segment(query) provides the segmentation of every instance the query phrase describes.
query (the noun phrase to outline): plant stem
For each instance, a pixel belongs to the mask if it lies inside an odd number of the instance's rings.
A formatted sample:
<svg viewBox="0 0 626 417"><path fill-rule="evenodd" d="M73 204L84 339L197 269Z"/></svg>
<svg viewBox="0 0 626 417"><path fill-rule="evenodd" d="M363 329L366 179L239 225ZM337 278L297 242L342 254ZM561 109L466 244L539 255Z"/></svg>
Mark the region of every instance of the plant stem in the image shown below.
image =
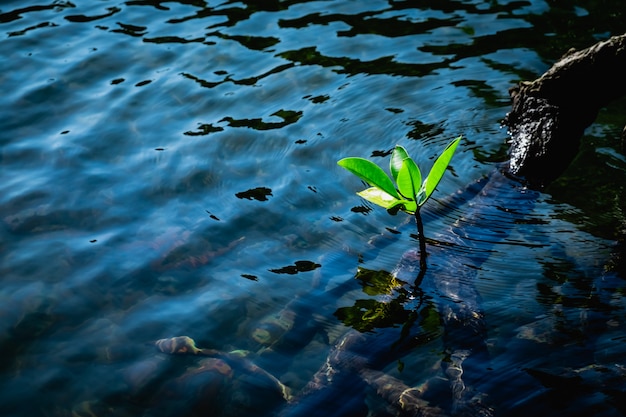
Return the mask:
<svg viewBox="0 0 626 417"><path fill-rule="evenodd" d="M427 267L426 260L426 241L424 233L423 223L421 217L420 211L418 206L418 208L415 212L415 217L417 228L419 242L420 248L420 268L421 272L425 272Z"/></svg>

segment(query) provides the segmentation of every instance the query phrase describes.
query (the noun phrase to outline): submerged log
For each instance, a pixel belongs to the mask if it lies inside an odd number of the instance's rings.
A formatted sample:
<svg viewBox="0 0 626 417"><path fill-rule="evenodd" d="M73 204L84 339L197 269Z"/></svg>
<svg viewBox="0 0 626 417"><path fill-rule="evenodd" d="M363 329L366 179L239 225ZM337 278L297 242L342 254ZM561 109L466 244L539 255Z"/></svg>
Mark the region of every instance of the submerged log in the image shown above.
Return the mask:
<svg viewBox="0 0 626 417"><path fill-rule="evenodd" d="M511 173L524 178L532 185L542 187L560 175L577 154L581 137L584 131L595 119L600 109L611 101L626 94L626 33L598 43L586 49L579 51L571 50L538 79L530 82L522 82L509 90L512 101L512 108L503 121L511 136L510 165Z"/></svg>

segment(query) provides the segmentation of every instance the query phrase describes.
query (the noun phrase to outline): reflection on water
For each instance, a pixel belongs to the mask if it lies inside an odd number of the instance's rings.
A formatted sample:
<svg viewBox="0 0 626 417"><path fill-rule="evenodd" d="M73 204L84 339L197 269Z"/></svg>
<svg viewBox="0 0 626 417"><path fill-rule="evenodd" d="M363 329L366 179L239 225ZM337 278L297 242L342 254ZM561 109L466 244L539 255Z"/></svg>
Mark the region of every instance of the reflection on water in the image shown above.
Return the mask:
<svg viewBox="0 0 626 417"><path fill-rule="evenodd" d="M0 414L34 416L240 415L281 413L302 416L327 406L327 415L398 415L401 404L408 414L549 414L622 415L624 408L624 199L625 167L614 140L622 129L623 102L605 109L585 138L579 160L544 193L527 190L497 173L497 163L506 160L506 133L498 127L509 106L507 89L516 81L535 78L570 47L580 48L623 31L624 5L618 0L557 5L541 1L455 2L340 1L186 2L4 2L0 7L1 97L0 172ZM404 216L391 217L354 196L359 186L335 164L342 156L368 156L384 167L396 142L426 164L445 143L462 133L465 138L435 196L424 209L430 266L417 285L414 226ZM202 350L158 351L153 342L185 334Z"/></svg>

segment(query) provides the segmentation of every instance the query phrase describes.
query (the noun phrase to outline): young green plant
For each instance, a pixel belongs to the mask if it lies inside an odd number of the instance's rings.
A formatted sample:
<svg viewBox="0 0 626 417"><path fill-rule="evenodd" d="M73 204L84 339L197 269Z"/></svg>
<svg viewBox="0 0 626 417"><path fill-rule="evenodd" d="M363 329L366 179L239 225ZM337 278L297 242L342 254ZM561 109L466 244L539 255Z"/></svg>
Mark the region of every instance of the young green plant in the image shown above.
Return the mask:
<svg viewBox="0 0 626 417"><path fill-rule="evenodd" d="M358 157L350 157L339 160L337 164L351 172L371 186L357 194L367 200L386 209L394 215L399 209L415 217L420 245L420 265L422 269L426 268L425 257L426 253L423 226L420 214L420 209L430 197L443 176L448 165L462 137L458 137L449 144L435 161L428 175L422 180L421 172L417 165L402 146L397 145L392 152L390 163L391 178L376 164L366 159Z"/></svg>

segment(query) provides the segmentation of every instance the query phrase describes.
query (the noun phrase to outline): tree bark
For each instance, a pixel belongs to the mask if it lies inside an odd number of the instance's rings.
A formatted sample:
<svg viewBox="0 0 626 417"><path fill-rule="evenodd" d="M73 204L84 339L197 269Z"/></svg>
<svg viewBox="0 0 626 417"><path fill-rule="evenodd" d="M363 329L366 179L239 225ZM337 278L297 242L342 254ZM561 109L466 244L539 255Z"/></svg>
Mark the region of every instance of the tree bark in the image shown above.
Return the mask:
<svg viewBox="0 0 626 417"><path fill-rule="evenodd" d="M540 187L545 185L561 174L578 152L580 139L584 131L595 119L599 110L611 101L626 94L626 33L598 43L586 49L579 51L571 50L538 79L530 82L522 82L509 90L512 101L512 108L503 121L508 128L511 139L511 146L509 168L511 173L524 178L532 185Z"/></svg>

